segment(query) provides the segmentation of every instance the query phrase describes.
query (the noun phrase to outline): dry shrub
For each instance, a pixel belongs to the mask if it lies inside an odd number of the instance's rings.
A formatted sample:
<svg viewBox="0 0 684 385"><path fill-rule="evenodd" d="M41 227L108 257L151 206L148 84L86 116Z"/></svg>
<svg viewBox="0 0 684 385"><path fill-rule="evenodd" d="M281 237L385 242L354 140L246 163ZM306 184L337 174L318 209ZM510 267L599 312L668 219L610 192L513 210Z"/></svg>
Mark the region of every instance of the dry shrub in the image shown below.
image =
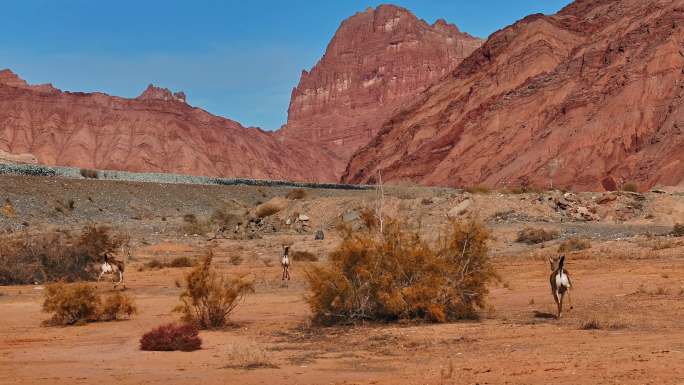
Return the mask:
<svg viewBox="0 0 684 385"><path fill-rule="evenodd" d="M98 176L98 171L90 169L86 169L82 168L81 170L80 168L80 175L85 178L96 179L98 179L99 175Z"/></svg>
<svg viewBox="0 0 684 385"><path fill-rule="evenodd" d="M72 325L78 323L92 322L97 320L99 316L100 299L95 286L84 283L68 284L61 282L46 285L44 292L44 301L42 307L43 312L54 313L52 317L44 323L52 325Z"/></svg>
<svg viewBox="0 0 684 385"><path fill-rule="evenodd" d="M243 257L238 254L234 254L229 257L229 260L231 264L236 266L241 264L243 261Z"/></svg>
<svg viewBox="0 0 684 385"><path fill-rule="evenodd" d="M144 265L146 269L154 270L159 269L166 267L166 263L163 262L158 259L154 258L146 263Z"/></svg>
<svg viewBox="0 0 684 385"><path fill-rule="evenodd" d="M491 190L489 187L482 185L476 185L478 186L474 186L466 187L464 190L469 193L474 194L487 194L491 192Z"/></svg>
<svg viewBox="0 0 684 385"><path fill-rule="evenodd" d="M132 298L119 292L109 295L103 300L95 285L84 283L75 283L69 284L61 282L46 285L44 293L43 311L54 315L44 323L47 325L69 325L100 321L110 321L128 318L132 315L137 313L137 308Z"/></svg>
<svg viewBox="0 0 684 385"><path fill-rule="evenodd" d="M622 191L633 192L638 192L639 189L637 184L634 182L626 182L622 187Z"/></svg>
<svg viewBox="0 0 684 385"><path fill-rule="evenodd" d="M129 241L124 235L112 234L109 227L92 225L84 228L80 234L67 231L53 231L37 234L24 234L20 237L9 238L0 240L0 284L28 284L38 282L48 282L62 280L69 282L92 279L94 275L90 268L93 263L100 261L100 256L107 252L114 252Z"/></svg>
<svg viewBox="0 0 684 385"><path fill-rule="evenodd" d="M600 316L594 315L580 321L579 329L584 330L618 330L627 327L626 323L621 320L615 319L611 319Z"/></svg>
<svg viewBox="0 0 684 385"><path fill-rule="evenodd" d="M16 217L16 212L13 205L10 200L9 198L6 198L4 204L2 208L2 212L5 217L9 219L15 219Z"/></svg>
<svg viewBox="0 0 684 385"><path fill-rule="evenodd" d="M181 230L186 234L193 235L203 235L211 231L211 225L210 221L206 220L201 220L197 218L194 214L185 214L183 217L183 222Z"/></svg>
<svg viewBox="0 0 684 385"><path fill-rule="evenodd" d="M676 223L678 224L675 224L672 231L671 230L671 235L675 237L684 237L684 224Z"/></svg>
<svg viewBox="0 0 684 385"><path fill-rule="evenodd" d="M391 321L410 319L437 322L476 318L476 310L484 308L488 282L497 276L487 255L488 230L478 222L452 222L435 247L430 247L421 237L418 231L408 229L403 221L389 220L382 234L363 232L349 233L331 254L328 265L312 267L305 272L309 286L308 303L312 311L314 322L325 324L348 323L366 320L377 321Z"/></svg>
<svg viewBox="0 0 684 385"><path fill-rule="evenodd" d="M375 211L371 208L365 208L359 212L359 216L366 229L371 230L377 229L380 225L380 221Z"/></svg>
<svg viewBox="0 0 684 385"><path fill-rule="evenodd" d="M266 352L256 345L249 344L232 344L227 347L228 364L223 368L231 368L246 369L250 370L264 368L278 368L269 360L269 356Z"/></svg>
<svg viewBox="0 0 684 385"><path fill-rule="evenodd" d="M201 263L196 266L186 277L186 286L180 296L182 303L174 310L182 313L183 322L191 323L202 329L225 327L229 316L241 302L247 294L254 291L253 284L241 278L229 278L222 275L212 267L213 253L210 251Z"/></svg>
<svg viewBox="0 0 684 385"><path fill-rule="evenodd" d="M195 265L195 261L192 259L186 256L181 256L175 258L168 263L166 267L177 268L192 267Z"/></svg>
<svg viewBox="0 0 684 385"><path fill-rule="evenodd" d="M99 320L104 321L110 321L130 318L130 316L137 313L137 308L132 298L129 296L120 292L117 292L110 295L103 301L102 306L99 312Z"/></svg>
<svg viewBox="0 0 684 385"><path fill-rule="evenodd" d="M286 195L286 198L292 200L300 200L306 198L307 193L304 189L298 188L299 189L294 189L289 191Z"/></svg>
<svg viewBox="0 0 684 385"><path fill-rule="evenodd" d="M308 251L294 251L291 255L292 260L295 261L305 261L314 262L318 261L319 258L314 254Z"/></svg>
<svg viewBox="0 0 684 385"><path fill-rule="evenodd" d="M559 232L555 230L547 230L540 228L527 227L518 232L516 242L519 242L529 244L536 244L548 241L555 239L559 237Z"/></svg>
<svg viewBox="0 0 684 385"><path fill-rule="evenodd" d="M257 206L256 211L256 215L260 218L268 217L277 213L281 211L287 207L287 202L285 199L276 197L268 201Z"/></svg>
<svg viewBox="0 0 684 385"><path fill-rule="evenodd" d="M570 238L559 245L558 252L565 252L578 251L585 250L591 248L591 244L589 240L584 239L580 238Z"/></svg>
<svg viewBox="0 0 684 385"><path fill-rule="evenodd" d="M143 335L140 341L140 349L146 351L183 351L187 352L201 349L202 341L198 334L197 328L193 325L189 324L179 325L171 323L172 324L162 325Z"/></svg>

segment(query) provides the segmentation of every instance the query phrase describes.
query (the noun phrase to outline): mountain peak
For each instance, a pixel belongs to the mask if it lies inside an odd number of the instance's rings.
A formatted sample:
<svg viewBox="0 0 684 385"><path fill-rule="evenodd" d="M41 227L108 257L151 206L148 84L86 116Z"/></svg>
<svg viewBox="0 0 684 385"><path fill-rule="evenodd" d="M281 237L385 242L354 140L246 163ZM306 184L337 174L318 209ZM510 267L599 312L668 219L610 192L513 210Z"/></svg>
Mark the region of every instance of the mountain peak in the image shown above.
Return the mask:
<svg viewBox="0 0 684 385"><path fill-rule="evenodd" d="M140 100L153 100L172 101L176 101L186 103L186 97L185 93L181 91L173 93L172 91L167 88L158 87L150 83L147 88L143 91L144 92L135 99Z"/></svg>

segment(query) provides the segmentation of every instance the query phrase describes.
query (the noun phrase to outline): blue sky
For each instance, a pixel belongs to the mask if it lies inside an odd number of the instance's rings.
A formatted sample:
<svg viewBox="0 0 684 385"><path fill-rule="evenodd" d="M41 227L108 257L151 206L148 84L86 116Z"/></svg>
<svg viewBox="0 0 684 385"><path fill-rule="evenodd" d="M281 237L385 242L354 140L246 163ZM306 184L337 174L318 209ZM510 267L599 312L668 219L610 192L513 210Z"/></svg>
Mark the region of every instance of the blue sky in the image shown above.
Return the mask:
<svg viewBox="0 0 684 385"><path fill-rule="evenodd" d="M245 125L274 129L285 123L291 90L297 83L302 69L310 69L322 54L341 21L358 11L383 3L375 1L337 0L324 1L308 0L275 1L219 0L182 1L178 0L117 0L9 0L3 2L0 17L0 68L10 68L31 83L52 83L59 88L72 91L100 91L119 96L135 97L150 83L186 92L190 104L238 121ZM405 7L430 23L442 17L464 31L483 38L531 13L554 13L571 1L567 0L483 0L479 1L453 0L398 0L391 3Z"/></svg>

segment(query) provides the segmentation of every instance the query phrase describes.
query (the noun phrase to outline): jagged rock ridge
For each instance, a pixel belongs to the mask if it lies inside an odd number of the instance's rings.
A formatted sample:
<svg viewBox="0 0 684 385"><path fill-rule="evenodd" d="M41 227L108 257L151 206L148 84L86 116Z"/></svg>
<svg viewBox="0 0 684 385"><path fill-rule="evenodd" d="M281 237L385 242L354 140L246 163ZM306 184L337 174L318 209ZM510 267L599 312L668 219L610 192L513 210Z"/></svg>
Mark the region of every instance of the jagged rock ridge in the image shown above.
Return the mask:
<svg viewBox="0 0 684 385"><path fill-rule="evenodd" d="M459 65L449 77L432 87L415 103L389 119L372 142L352 158L343 177L344 181L353 183L374 182L379 171L385 181L409 181L431 185L462 186L482 184L494 187L517 185L558 186L576 189L599 190L615 181L635 181L642 190L656 184L676 185L684 181L684 0L578 0L552 16L533 15L492 35L487 42Z"/></svg>

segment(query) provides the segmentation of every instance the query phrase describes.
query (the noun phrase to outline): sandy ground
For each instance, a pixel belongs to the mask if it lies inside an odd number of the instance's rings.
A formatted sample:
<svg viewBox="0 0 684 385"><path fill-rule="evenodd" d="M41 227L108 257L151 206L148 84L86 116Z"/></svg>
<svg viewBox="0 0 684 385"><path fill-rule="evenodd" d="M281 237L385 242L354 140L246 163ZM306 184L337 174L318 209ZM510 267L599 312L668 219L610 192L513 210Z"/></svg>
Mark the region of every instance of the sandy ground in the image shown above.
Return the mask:
<svg viewBox="0 0 684 385"><path fill-rule="evenodd" d="M254 275L258 290L232 316L236 325L225 330L202 332L204 349L190 353L140 352L138 339L146 331L159 324L178 318L170 310L177 304L179 291L175 284L188 269L132 270L128 278L128 292L135 297L141 312L128 321L89 324L77 327L42 327L41 286L3 287L0 302L3 311L0 326L0 384L71 384L75 383L128 384L179 384L200 381L207 384L503 384L557 383L564 384L684 384L684 328L680 320L684 312L684 246L651 253L648 259L623 259L618 256L604 257L584 251L568 262L576 287L572 294L573 310L560 320L545 318L554 308L547 284L548 268L542 257L533 253L512 258L496 258L497 269L504 280L491 289L490 308L483 312L483 320L442 325L371 325L355 327L318 328L308 325L309 311L304 300L305 289L301 274L305 264L293 265L293 282L281 285L278 266L266 267L257 259L251 259L236 267L228 263L227 258L236 241L215 242L218 265L228 273ZM234 367L234 352L263 353L271 367L248 370ZM616 330L581 330L582 323L595 317L605 324L616 324ZM170 255L181 254L189 248L168 243L146 251L160 253L167 249ZM631 248L635 245L624 242L610 246L614 250ZM112 290L109 283L98 284L102 291Z"/></svg>
<svg viewBox="0 0 684 385"><path fill-rule="evenodd" d="M675 195L647 201L645 210L629 222L564 222L543 206L530 203L529 197L474 197L478 213L487 217L509 207L525 214L524 219L489 223L495 235L491 250L501 282L493 285L481 320L446 324L420 324L406 323L323 328L310 325L303 271L309 263L295 263L292 268L293 280L284 286L277 263L281 242L294 242L294 249L309 250L320 256L322 264L339 239L329 230L325 241L314 241L311 233L282 232L251 240L207 239L151 230L136 235L135 257L127 271L127 292L135 298L140 312L129 320L69 327L44 327L41 322L50 317L41 311L43 286L0 286L0 384L183 384L190 383L219 384L684 384L684 239L659 236L648 237L635 234L660 232L681 215L683 197ZM202 331L203 348L192 353L139 351L139 338L153 327L179 319L172 309L178 304L179 286L189 268L142 269L143 264L153 258L165 260L184 255L194 257L213 247L217 266L225 273L252 276L257 289L232 315L233 326L217 331ZM516 231L529 223L531 217L535 225L559 228L563 235L582 234L592 239L592 249L568 254L568 268L574 279L573 308L559 320L549 317L555 308L548 285L548 256L556 254L557 240L540 247L514 243ZM356 201L354 195L327 195L298 203L290 210L305 210L317 221L314 227L323 227ZM444 222L440 205L449 205L449 196L430 211L414 196L387 203L396 209L424 219L426 232ZM252 356L261 356L264 366L247 368ZM18 207L31 208L16 191L12 197ZM585 331L582 326L595 318L602 328ZM230 257L238 252L243 258L241 265L230 264ZM99 291L113 291L111 283L99 282ZM129 221L135 229L145 228L138 219ZM34 223L40 220L37 209L32 214ZM498 198L500 206L491 207Z"/></svg>

